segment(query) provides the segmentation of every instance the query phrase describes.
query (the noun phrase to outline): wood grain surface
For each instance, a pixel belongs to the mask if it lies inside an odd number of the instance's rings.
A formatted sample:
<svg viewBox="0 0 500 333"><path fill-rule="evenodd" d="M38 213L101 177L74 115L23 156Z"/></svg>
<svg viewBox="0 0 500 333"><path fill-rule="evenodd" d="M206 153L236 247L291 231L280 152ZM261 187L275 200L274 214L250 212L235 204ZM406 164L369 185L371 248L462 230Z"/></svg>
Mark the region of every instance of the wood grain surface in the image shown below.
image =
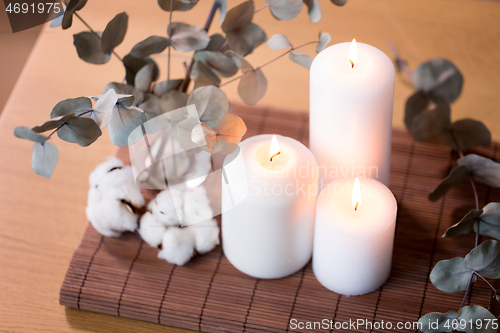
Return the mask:
<svg viewBox="0 0 500 333"><path fill-rule="evenodd" d="M15 127L21 125L33 126L47 119L52 108L58 101L70 97L97 95L109 81L120 81L124 74L122 65L114 58L105 66L90 65L78 60L71 35L84 30L84 26L75 20L74 26L66 31L44 28L0 118L0 210L0 331L13 332L45 331L50 332L88 331L101 332L136 332L159 331L182 332L142 322L87 312L67 309L58 304L58 293L73 252L77 247L87 225L84 210L86 203L89 172L116 149L105 136L86 149L55 139L61 155L52 179L48 180L34 174L30 165L32 144L15 138L12 134ZM350 40L354 37L388 52L386 41L391 39L412 68L425 59L442 56L452 59L465 75L464 95L453 106L455 118L474 117L487 122L496 139L500 138L500 114L497 110L499 102L500 46L498 42L500 10L499 2L475 0L352 0L343 8L332 6L328 0L319 0L323 6L323 20L317 25L310 24L304 9L297 21L280 22L273 19L266 9L260 12L254 20L264 27L269 36L275 33L286 33L295 45L315 39L319 30L331 32L333 43ZM80 12L96 30L101 30L116 13L124 11L130 14L129 30L123 44L116 49L120 55L125 55L135 43L153 34L165 36L168 13L158 10L156 1L93 0ZM264 69L270 88L260 105L305 112L308 108L308 72L284 59ZM175 13L174 20L202 25L211 1L202 0L190 13ZM401 125L403 105L411 90L402 79L397 78L394 113L394 125ZM263 45L248 59L258 66L280 53ZM182 77L184 56L175 54L172 77ZM230 99L237 102L236 85L232 84L225 89ZM157 58L158 59L165 79L166 58ZM16 52L1 46L1 52ZM211 33L219 30L217 20ZM303 50L314 56L313 48ZM240 2L229 0L230 7ZM257 7L265 2L258 0Z"/></svg>

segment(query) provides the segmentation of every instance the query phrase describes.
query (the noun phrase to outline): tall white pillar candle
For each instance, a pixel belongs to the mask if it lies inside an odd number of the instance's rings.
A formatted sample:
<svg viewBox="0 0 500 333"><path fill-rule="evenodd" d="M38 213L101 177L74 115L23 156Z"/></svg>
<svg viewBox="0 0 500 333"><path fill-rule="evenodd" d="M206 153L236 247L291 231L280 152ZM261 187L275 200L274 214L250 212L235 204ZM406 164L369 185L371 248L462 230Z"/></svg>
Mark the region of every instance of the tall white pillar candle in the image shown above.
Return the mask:
<svg viewBox="0 0 500 333"><path fill-rule="evenodd" d="M383 52L372 46L354 41L351 43L340 43L327 48L317 55L312 64L310 74L310 148L319 165L320 188L334 179L342 177L360 177L365 176L377 179L388 186L389 178L395 69L392 62Z"/></svg>
<svg viewBox="0 0 500 333"><path fill-rule="evenodd" d="M358 182L359 187L353 187L355 180L342 178L336 180L324 187L318 198L315 227L313 258L313 271L319 282L328 289L344 295L359 295L371 292L382 286L390 274L397 209L397 203L391 191L381 183L369 178L360 178Z"/></svg>
<svg viewBox="0 0 500 333"><path fill-rule="evenodd" d="M222 244L224 253L231 264L244 273L259 278L282 278L297 271L307 264L312 254L315 207L318 189L317 183L318 179L316 162L310 151L301 143L291 138L271 135L260 135L249 138L240 143L238 151L226 157L223 168L222 195ZM244 198L240 193L245 193Z"/></svg>

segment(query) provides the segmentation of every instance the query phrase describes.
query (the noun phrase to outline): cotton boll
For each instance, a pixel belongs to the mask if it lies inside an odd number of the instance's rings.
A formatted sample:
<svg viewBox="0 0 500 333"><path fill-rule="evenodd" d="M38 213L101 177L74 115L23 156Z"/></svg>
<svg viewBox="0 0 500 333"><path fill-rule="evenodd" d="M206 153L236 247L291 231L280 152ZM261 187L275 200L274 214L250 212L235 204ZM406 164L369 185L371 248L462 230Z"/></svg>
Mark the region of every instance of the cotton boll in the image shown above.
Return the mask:
<svg viewBox="0 0 500 333"><path fill-rule="evenodd" d="M187 228L169 227L163 236L162 249L158 254L158 258L167 260L169 263L181 266L187 263L191 259L194 254L195 241L192 232Z"/></svg>
<svg viewBox="0 0 500 333"><path fill-rule="evenodd" d="M150 212L146 212L141 218L140 223L140 227L138 231L143 240L151 246L154 247L158 247L162 243L163 237L167 229L162 223L158 222L154 215Z"/></svg>
<svg viewBox="0 0 500 333"><path fill-rule="evenodd" d="M101 234L108 237L119 237L123 231L134 231L137 227L138 216L130 212L126 205L116 198L105 195L98 202L90 203L89 204L86 209L87 217L97 231ZM89 202L93 201L90 197L95 195L91 194L89 196Z"/></svg>
<svg viewBox="0 0 500 333"><path fill-rule="evenodd" d="M207 253L214 249L216 245L220 244L219 235L219 228L216 219L210 219L205 221L204 221L193 224L187 227L192 233L194 237L195 241L195 248L198 253L202 254Z"/></svg>
<svg viewBox="0 0 500 333"><path fill-rule="evenodd" d="M91 187L95 187L99 184L102 179L111 169L119 167L123 167L123 162L119 159L115 157L111 156L109 156L106 162L99 164L90 175L89 178L89 182Z"/></svg>
<svg viewBox="0 0 500 333"><path fill-rule="evenodd" d="M136 207L140 207L144 205L145 201L141 191L135 181L131 166L126 166L121 168L110 171L104 175L98 185L99 189L108 196L112 196L116 198L124 200L131 203Z"/></svg>
<svg viewBox="0 0 500 333"><path fill-rule="evenodd" d="M207 196L205 188L200 186L193 190L189 190L185 192L183 196L184 202L184 225L189 225L203 221L209 219L213 218L213 212L210 206L210 202Z"/></svg>
<svg viewBox="0 0 500 333"><path fill-rule="evenodd" d="M161 192L152 200L148 206L149 209L158 221L162 223L166 226L179 226L181 221L183 220L183 212L182 208L183 204L182 192L174 189L168 189Z"/></svg>

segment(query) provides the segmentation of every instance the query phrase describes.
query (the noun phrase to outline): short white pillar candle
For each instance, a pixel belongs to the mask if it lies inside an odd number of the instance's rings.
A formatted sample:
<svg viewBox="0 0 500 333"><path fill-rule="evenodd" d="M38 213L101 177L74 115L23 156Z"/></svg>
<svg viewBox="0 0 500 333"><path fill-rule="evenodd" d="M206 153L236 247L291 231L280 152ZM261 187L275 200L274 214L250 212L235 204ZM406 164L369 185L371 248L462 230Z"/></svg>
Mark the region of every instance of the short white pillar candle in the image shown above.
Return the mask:
<svg viewBox="0 0 500 333"><path fill-rule="evenodd" d="M227 156L223 168L225 176L222 182L222 245L225 256L233 266L244 273L254 277L268 279L285 277L301 269L311 259L313 243L314 218L318 188L317 164L311 152L301 143L289 137L266 135L259 135L247 139L239 144L240 151Z"/></svg>
<svg viewBox="0 0 500 333"><path fill-rule="evenodd" d="M368 178L360 178L357 182L353 179L337 179L324 187L318 198L315 227L313 258L313 271L319 282L329 290L346 295L359 295L371 292L383 285L389 276L391 267L397 208L397 204L394 196L388 188L378 181Z"/></svg>

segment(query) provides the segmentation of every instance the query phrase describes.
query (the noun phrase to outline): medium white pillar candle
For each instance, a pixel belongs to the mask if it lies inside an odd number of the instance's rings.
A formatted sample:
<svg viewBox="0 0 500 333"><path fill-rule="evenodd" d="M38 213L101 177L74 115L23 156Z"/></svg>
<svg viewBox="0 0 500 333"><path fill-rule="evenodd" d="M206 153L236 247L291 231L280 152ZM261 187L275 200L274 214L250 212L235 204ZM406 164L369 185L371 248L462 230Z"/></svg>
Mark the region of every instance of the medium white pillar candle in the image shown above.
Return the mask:
<svg viewBox="0 0 500 333"><path fill-rule="evenodd" d="M273 135L260 135L249 138L239 144L239 151L227 156L224 162L222 188L222 244L224 253L231 264L244 273L257 278L282 278L297 271L307 264L312 255L315 207L318 189L317 163L308 148L299 142L289 137L277 136L273 141Z"/></svg>
<svg viewBox="0 0 500 333"><path fill-rule="evenodd" d="M392 62L383 52L372 46L354 41L352 43L340 43L327 48L317 55L312 64L310 72L310 139L309 146L319 165L320 188L339 177L368 177L375 178L388 186L389 178L395 71Z"/></svg>
<svg viewBox="0 0 500 333"><path fill-rule="evenodd" d="M337 179L324 187L318 198L315 227L313 258L313 271L319 282L329 290L346 295L359 295L371 292L382 286L389 276L391 268L393 246L397 209L397 204L393 194L388 188L378 181L368 178L359 178L360 190L357 194L354 179Z"/></svg>

